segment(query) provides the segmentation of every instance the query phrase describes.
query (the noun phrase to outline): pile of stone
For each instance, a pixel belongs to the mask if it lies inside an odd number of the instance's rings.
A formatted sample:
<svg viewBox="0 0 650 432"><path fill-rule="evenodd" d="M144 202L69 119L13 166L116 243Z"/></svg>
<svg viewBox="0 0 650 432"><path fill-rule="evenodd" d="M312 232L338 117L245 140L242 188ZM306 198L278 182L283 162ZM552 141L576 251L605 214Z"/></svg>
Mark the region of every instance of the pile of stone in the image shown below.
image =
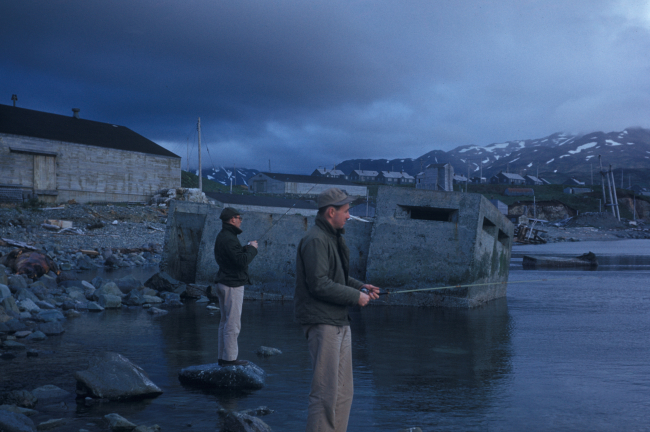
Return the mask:
<svg viewBox="0 0 650 432"><path fill-rule="evenodd" d="M201 203L211 203L212 201L202 191L197 188L175 188L171 189L163 189L157 192L151 199L149 203L151 205L168 206L171 200L177 200Z"/></svg>

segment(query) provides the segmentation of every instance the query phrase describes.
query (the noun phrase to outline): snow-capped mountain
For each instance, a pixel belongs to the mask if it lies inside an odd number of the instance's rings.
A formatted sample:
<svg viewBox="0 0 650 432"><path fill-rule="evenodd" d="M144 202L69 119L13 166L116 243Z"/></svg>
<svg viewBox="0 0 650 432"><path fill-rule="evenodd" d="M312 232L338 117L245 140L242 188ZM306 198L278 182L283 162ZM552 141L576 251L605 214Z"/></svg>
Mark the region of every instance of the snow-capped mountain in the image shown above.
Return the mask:
<svg viewBox="0 0 650 432"><path fill-rule="evenodd" d="M232 185L244 185L248 186L248 180L259 172L258 170L238 167L232 168L221 166L217 168L208 168L202 170L202 177L215 181L227 186L230 186L232 177ZM195 170L195 174L198 174L198 170Z"/></svg>
<svg viewBox="0 0 650 432"><path fill-rule="evenodd" d="M483 146L471 145L460 146L448 152L436 150L427 153L416 159L400 159L388 160L359 159L344 161L336 166L347 174L354 169L375 170L403 170L414 176L430 163L451 163L456 173L466 175L469 167L469 177L478 176L482 168L484 177L488 178L500 171L507 171L524 175L538 175L558 184L571 176L590 183L592 170L595 179L599 171L599 161L598 154L602 156L603 167L607 169L611 163L615 175L619 176L623 168L625 185L650 181L650 130L638 128L629 128L619 132L597 132L581 135L573 135L557 133L538 139L515 140ZM619 182L621 177L615 177Z"/></svg>

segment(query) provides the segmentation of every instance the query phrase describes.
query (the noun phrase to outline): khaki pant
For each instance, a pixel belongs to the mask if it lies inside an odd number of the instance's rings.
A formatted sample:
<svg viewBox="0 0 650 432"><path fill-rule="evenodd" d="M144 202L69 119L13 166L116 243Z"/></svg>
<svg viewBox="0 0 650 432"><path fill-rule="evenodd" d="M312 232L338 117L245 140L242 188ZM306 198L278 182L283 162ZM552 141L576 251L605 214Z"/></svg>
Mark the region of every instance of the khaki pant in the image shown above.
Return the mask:
<svg viewBox="0 0 650 432"><path fill-rule="evenodd" d="M306 432L346 432L353 397L353 378L351 344L351 332L349 326L335 326L322 324L307 326L302 326L308 341L308 345L314 371L309 398L308 415Z"/></svg>
<svg viewBox="0 0 650 432"><path fill-rule="evenodd" d="M241 327L241 317L244 294L244 287L229 287L219 283L216 291L221 311L221 317L218 334L218 359L229 361L236 360L238 355L238 347L237 340Z"/></svg>

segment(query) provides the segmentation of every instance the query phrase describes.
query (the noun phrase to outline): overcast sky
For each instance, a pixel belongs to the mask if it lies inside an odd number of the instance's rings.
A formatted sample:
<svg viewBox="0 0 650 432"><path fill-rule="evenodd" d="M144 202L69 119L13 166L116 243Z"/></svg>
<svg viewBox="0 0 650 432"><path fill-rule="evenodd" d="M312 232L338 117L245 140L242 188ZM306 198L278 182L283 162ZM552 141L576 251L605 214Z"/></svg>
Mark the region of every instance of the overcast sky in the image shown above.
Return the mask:
<svg viewBox="0 0 650 432"><path fill-rule="evenodd" d="M267 170L270 158L273 171L304 173L351 158L415 158L433 149L449 150L464 144L485 145L500 141L541 137L557 132L618 131L630 126L650 127L650 6L648 1L568 0L427 0L407 1L385 0L286 0L126 1L39 0L1 2L0 9L0 104L11 104L11 94L17 94L19 107L68 115L78 106L82 118L126 126L182 156L185 162L188 141L196 148L196 118L201 117L203 145L208 145L214 164ZM204 150L203 166L213 164Z"/></svg>

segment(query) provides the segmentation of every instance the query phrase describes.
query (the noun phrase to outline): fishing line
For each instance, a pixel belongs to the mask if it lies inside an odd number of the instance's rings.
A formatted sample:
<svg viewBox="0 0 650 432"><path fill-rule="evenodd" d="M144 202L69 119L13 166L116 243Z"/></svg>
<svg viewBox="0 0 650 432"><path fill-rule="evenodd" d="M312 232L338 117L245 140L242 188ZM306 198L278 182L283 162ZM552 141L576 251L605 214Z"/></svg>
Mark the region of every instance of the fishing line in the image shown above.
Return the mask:
<svg viewBox="0 0 650 432"><path fill-rule="evenodd" d="M475 284L455 285L439 287L424 288L391 292L390 291L380 292L379 295L390 295L406 293L415 292L428 291L448 289L469 287L484 286L488 285L511 284L517 284L538 282L581 279L581 277L574 277L570 278L542 279L536 280L499 282L485 283Z"/></svg>
<svg viewBox="0 0 650 432"><path fill-rule="evenodd" d="M294 208L298 202L300 198L308 194L313 188L317 186L317 184L314 184L308 191L300 195L299 196L294 204L279 218L258 238L258 241L262 239L268 232L278 224L280 220Z"/></svg>

